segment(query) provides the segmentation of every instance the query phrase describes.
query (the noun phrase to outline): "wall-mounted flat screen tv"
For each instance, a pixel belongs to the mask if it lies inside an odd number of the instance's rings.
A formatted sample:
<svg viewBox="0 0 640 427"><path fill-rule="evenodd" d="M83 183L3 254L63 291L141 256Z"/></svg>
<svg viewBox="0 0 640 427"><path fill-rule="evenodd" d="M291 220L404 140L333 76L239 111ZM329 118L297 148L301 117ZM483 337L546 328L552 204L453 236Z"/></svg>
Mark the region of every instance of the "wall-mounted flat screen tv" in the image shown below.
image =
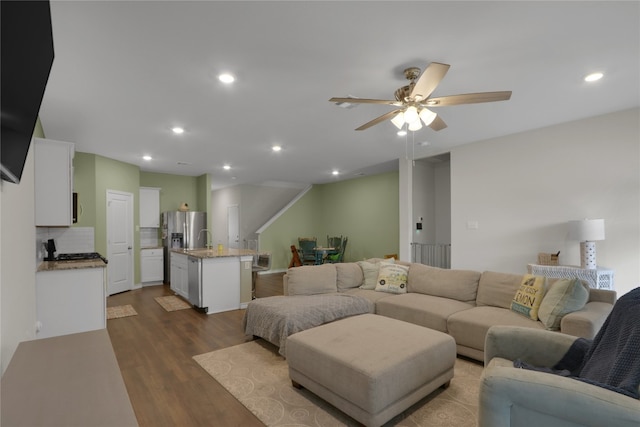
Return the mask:
<svg viewBox="0 0 640 427"><path fill-rule="evenodd" d="M54 57L54 51L50 7L49 1L11 1L1 0L0 5L0 56L1 66L0 77L1 81L0 92L1 127L0 142L0 170L2 179L18 184L20 181Z"/></svg>

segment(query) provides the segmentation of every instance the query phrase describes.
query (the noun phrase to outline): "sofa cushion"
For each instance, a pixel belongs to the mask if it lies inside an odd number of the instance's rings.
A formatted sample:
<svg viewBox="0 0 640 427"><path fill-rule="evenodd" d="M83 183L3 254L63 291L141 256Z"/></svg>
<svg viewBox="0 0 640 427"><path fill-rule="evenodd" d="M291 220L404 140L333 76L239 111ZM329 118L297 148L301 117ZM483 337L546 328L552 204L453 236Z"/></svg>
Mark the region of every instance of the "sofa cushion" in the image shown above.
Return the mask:
<svg viewBox="0 0 640 427"><path fill-rule="evenodd" d="M325 264L316 266L301 266L288 269L288 295L310 295L337 292L337 276L335 264Z"/></svg>
<svg viewBox="0 0 640 427"><path fill-rule="evenodd" d="M376 302L376 314L382 315L437 330L443 332L447 332L447 319L454 313L470 309L475 306L471 304L451 299L428 295L412 293L406 293L408 294L396 295L391 298L382 299Z"/></svg>
<svg viewBox="0 0 640 427"><path fill-rule="evenodd" d="M363 283L360 287L361 289L374 290L376 286L380 264L381 263L386 263L393 264L395 260L392 258L387 260L374 260L358 261L357 265L358 264L362 270L363 274Z"/></svg>
<svg viewBox="0 0 640 427"><path fill-rule="evenodd" d="M337 276L337 287L338 291L342 291L346 289L355 288L361 286L364 278L362 268L356 263L336 263L335 265Z"/></svg>
<svg viewBox="0 0 640 427"><path fill-rule="evenodd" d="M479 280L481 276L480 272L465 270L452 270L433 267L422 264L413 263L409 271L408 286L408 292L412 292L454 299L465 302L472 302L476 301Z"/></svg>
<svg viewBox="0 0 640 427"><path fill-rule="evenodd" d="M561 279L551 284L546 292L538 311L538 317L548 330L559 330L562 318L567 314L582 309L589 299L589 291L584 285L580 279Z"/></svg>
<svg viewBox="0 0 640 427"><path fill-rule="evenodd" d="M377 302L382 299L389 298L393 298L399 295L393 294L381 292L377 292L374 290L369 290L358 288L351 288L343 291L343 293L347 294L360 296L366 298L374 304L374 313L377 306Z"/></svg>
<svg viewBox="0 0 640 427"><path fill-rule="evenodd" d="M519 288L522 281L523 275L519 274L502 273L498 272L486 271L482 273L479 282L476 301L477 306L492 306L510 309L511 303L516 292Z"/></svg>
<svg viewBox="0 0 640 427"><path fill-rule="evenodd" d="M520 287L516 292L511 304L510 309L515 312L533 320L538 320L538 310L544 296L546 281L546 277L527 274L523 277Z"/></svg>
<svg viewBox="0 0 640 427"><path fill-rule="evenodd" d="M385 263L381 263L379 270L375 291L399 294L403 294L407 292L407 282L409 267L407 266Z"/></svg>
<svg viewBox="0 0 640 427"><path fill-rule="evenodd" d="M487 306L481 306L462 311L456 312L449 317L447 323L448 333L455 339L457 344L463 346L472 348L480 351L484 351L485 338L489 328L494 325L503 325L520 326L540 329L544 329L544 325L540 322L532 320L507 309Z"/></svg>

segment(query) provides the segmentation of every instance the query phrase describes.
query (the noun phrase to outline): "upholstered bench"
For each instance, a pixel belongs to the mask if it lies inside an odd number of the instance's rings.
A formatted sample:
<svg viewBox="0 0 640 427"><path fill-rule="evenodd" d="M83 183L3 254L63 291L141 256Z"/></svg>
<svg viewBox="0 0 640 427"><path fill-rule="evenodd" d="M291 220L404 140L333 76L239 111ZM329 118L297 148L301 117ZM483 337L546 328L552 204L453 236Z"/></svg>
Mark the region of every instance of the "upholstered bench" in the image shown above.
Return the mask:
<svg viewBox="0 0 640 427"><path fill-rule="evenodd" d="M395 319L372 314L364 314L336 321L291 335L288 339L286 355L289 367L289 374L294 387L304 387L366 426L380 426L441 386L447 387L453 376L456 353L455 340L447 334Z"/></svg>

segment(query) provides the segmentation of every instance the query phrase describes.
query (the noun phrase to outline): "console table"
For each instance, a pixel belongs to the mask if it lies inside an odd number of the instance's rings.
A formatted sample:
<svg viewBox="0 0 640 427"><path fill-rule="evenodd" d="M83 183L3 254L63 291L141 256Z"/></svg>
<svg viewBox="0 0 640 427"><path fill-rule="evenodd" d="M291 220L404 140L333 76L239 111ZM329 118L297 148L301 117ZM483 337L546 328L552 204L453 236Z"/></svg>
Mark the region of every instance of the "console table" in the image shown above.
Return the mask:
<svg viewBox="0 0 640 427"><path fill-rule="evenodd" d="M138 427L137 421L106 328L93 331L23 342L19 344L3 376L1 385L2 407L0 422L3 426L27 426L32 427L47 426L120 427Z"/></svg>
<svg viewBox="0 0 640 427"><path fill-rule="evenodd" d="M614 270L598 267L595 269L585 269L575 266L556 266L548 265L528 264L527 269L530 274L539 275L554 278L578 278L588 283L590 287L600 289L614 290Z"/></svg>

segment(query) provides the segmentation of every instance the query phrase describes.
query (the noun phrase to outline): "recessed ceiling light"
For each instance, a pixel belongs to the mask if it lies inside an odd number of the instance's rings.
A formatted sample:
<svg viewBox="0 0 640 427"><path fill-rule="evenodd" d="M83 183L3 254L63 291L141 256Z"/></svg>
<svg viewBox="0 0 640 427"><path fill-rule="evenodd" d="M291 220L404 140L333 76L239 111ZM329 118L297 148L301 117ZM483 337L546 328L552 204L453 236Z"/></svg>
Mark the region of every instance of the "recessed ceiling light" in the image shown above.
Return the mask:
<svg viewBox="0 0 640 427"><path fill-rule="evenodd" d="M428 146L431 144L427 141L424 141L417 144L420 146Z"/></svg>
<svg viewBox="0 0 640 427"><path fill-rule="evenodd" d="M336 176L339 175L339 171L337 170L333 170L332 173L332 175Z"/></svg>
<svg viewBox="0 0 640 427"><path fill-rule="evenodd" d="M279 145L273 145L272 147L272 151L276 152L280 152L282 149L283 148Z"/></svg>
<svg viewBox="0 0 640 427"><path fill-rule="evenodd" d="M148 155L144 155L146 156L143 156L143 158L145 161L149 161L152 160L152 157Z"/></svg>
<svg viewBox="0 0 640 427"><path fill-rule="evenodd" d="M225 164L223 167L223 169L228 170L232 169L230 168L232 167L228 164Z"/></svg>
<svg viewBox="0 0 640 427"><path fill-rule="evenodd" d="M184 133L184 129L181 127L173 127L172 130L174 134L180 134Z"/></svg>
<svg viewBox="0 0 640 427"><path fill-rule="evenodd" d="M407 131L403 129L404 130L399 130L397 133L398 136L405 136L407 135Z"/></svg>
<svg viewBox="0 0 640 427"><path fill-rule="evenodd" d="M603 77L603 73L599 72L595 72L588 75L584 78L584 81L589 82L594 82L599 80Z"/></svg>
<svg viewBox="0 0 640 427"><path fill-rule="evenodd" d="M227 73L223 73L218 76L219 80L224 83L229 84L234 82L235 81L235 77L231 74Z"/></svg>

